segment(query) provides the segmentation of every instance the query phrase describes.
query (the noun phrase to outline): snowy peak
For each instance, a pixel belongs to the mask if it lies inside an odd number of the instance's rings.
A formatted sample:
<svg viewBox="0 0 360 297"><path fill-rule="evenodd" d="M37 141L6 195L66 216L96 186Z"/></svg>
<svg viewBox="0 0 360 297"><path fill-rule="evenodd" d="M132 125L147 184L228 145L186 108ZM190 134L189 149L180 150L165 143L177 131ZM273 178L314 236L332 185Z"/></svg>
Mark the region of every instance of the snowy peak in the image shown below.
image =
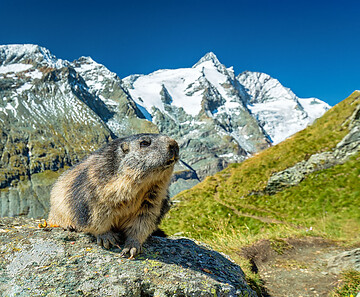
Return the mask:
<svg viewBox="0 0 360 297"><path fill-rule="evenodd" d="M218 60L212 52L204 56L193 68L169 69L158 70L148 75L127 76L123 80L139 109L143 111L147 118L160 127L160 132L168 134L177 139L182 139L179 145L197 145L191 149L198 150L200 146L210 148L208 153L209 157L213 155L219 155L221 160L232 161L240 161L246 156L255 152L269 145L267 138L255 119L251 115L243 102L245 102L243 89L234 78L233 71L229 72ZM226 135L227 142L222 149L215 149L213 141L217 139L219 144ZM202 140L202 144L195 144L193 138ZM168 124L164 126L163 122L171 121L175 128ZM232 147L229 152L228 146ZM195 166L194 162L189 163Z"/></svg>
<svg viewBox="0 0 360 297"><path fill-rule="evenodd" d="M172 98L171 103L172 106L183 109L185 113L194 117L198 115L202 111L206 111L203 108L209 105L203 104L203 100L215 102L213 101L223 102L224 107L221 111L226 112L227 108L232 107L239 107L243 101L235 86L232 84L234 79L233 72L228 72L224 65L221 64L214 53L208 53L196 64L192 68L170 69L165 69L156 71L148 75L132 75L123 79L125 85L129 90L132 97L137 104L148 111L150 115L153 108L163 111L165 110L162 94L166 88L167 93L167 97ZM213 97L210 101L209 94L213 93ZM214 109L210 111L213 113Z"/></svg>
<svg viewBox="0 0 360 297"><path fill-rule="evenodd" d="M226 68L225 65L221 64L217 57L213 52L209 52L199 60L196 64L191 67L194 69L200 69L203 73L206 69L210 71L215 70L220 73L224 75L228 76L232 79L236 79L235 78L233 67Z"/></svg>
<svg viewBox="0 0 360 297"><path fill-rule="evenodd" d="M132 97L139 107L145 110L153 117L153 110L157 110L163 113L168 113L171 108L181 108L187 116L194 118L201 118L203 114L220 124L221 129L225 129L224 133L230 134L248 152L254 152L254 146L249 145L251 140L244 141L247 132L242 128L234 127L232 123L241 122L243 126L246 121L248 125L258 125L258 130L262 132L264 138L270 139L273 144L278 143L310 124L324 113L330 106L318 99L300 99L288 88L284 87L278 80L265 73L246 71L236 77L232 68L227 68L221 63L212 51L203 56L192 68L186 68L156 71L148 75L130 76L124 79L126 85ZM257 142L260 137L258 133L251 133L256 136ZM252 119L258 122L256 124L252 123ZM167 108L164 104L170 105Z"/></svg>
<svg viewBox="0 0 360 297"><path fill-rule="evenodd" d="M115 77L117 75L116 74L110 71L104 66L103 65L96 62L90 57L85 57L83 56L78 59L72 62L71 64L78 72L82 74L89 73L93 73L97 71L98 71L109 76Z"/></svg>
<svg viewBox="0 0 360 297"><path fill-rule="evenodd" d="M46 48L31 44L13 44L11 45L0 45L0 65L4 66L8 64L21 63L19 62L30 64L39 64L45 66L56 68L61 68L67 66L68 62L58 59Z"/></svg>
<svg viewBox="0 0 360 297"><path fill-rule="evenodd" d="M41 49L41 47L37 45L29 44L15 44L11 45L1 45L0 48L0 61L1 65L13 64L18 62L23 59L30 58L35 56L42 55L42 52L46 52L46 49Z"/></svg>
<svg viewBox="0 0 360 297"><path fill-rule="evenodd" d="M16 44L12 45L4 45L0 46L0 80L2 83L2 88L0 88L0 98L5 106L0 106L0 111L3 111L7 115L16 117L18 108L20 104L19 97L25 96L31 93L36 89L46 80L50 80L57 76L61 76L59 69L63 68L69 64L68 62L58 59L46 49L37 45L27 44ZM58 71L57 75L52 71ZM7 100L13 101L13 103L7 102Z"/></svg>
<svg viewBox="0 0 360 297"><path fill-rule="evenodd" d="M203 56L196 64L191 67L194 68L195 68L202 64L206 62L210 62L216 67L222 66L222 65L215 54L213 52L209 52Z"/></svg>
<svg viewBox="0 0 360 297"><path fill-rule="evenodd" d="M92 91L97 94L105 88L104 82L108 79L113 79L118 78L116 74L110 71L103 65L96 62L90 57L80 57L80 58L72 62L71 65L75 70L77 72L84 78L87 84Z"/></svg>

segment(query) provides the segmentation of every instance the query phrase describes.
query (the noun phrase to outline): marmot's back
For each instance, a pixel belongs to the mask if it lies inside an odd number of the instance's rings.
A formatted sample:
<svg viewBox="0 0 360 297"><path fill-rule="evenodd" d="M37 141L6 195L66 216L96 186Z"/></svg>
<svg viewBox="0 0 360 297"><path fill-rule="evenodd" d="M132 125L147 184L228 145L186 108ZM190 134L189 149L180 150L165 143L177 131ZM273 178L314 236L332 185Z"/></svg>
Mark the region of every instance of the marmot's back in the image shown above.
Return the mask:
<svg viewBox="0 0 360 297"><path fill-rule="evenodd" d="M89 156L80 163L63 174L56 182L51 193L51 207L49 217L50 224L91 233L98 237L98 243L108 248L112 244L116 245L119 232L125 234L127 238L123 252L130 251L131 257L139 252L141 245L156 228L163 216L169 208L168 188L174 165L179 158L179 149L176 141L166 136L158 134L139 134L123 138L117 139L103 147Z"/></svg>

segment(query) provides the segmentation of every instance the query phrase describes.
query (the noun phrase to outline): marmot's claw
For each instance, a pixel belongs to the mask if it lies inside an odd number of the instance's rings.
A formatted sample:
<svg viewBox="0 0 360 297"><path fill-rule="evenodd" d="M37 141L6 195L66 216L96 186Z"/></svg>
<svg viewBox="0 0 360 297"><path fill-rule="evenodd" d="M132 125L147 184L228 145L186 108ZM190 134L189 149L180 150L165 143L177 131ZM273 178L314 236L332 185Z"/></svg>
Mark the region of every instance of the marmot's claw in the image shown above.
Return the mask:
<svg viewBox="0 0 360 297"><path fill-rule="evenodd" d="M130 250L130 248L125 248L121 251L120 256L123 257L124 257L126 253L127 254Z"/></svg>
<svg viewBox="0 0 360 297"><path fill-rule="evenodd" d="M66 227L65 230L68 231L72 232L76 231L76 227L70 225Z"/></svg>
<svg viewBox="0 0 360 297"><path fill-rule="evenodd" d="M132 259L141 252L141 246L139 242L137 240L131 239L132 240L128 240L125 242L125 246L123 250L121 251L120 256L123 257L128 253L130 254L129 260L130 259Z"/></svg>
<svg viewBox="0 0 360 297"><path fill-rule="evenodd" d="M141 252L140 251L140 250L135 247L131 247L133 248L124 248L120 254L121 257L124 257L128 252L130 255L131 256L127 259L132 259Z"/></svg>
<svg viewBox="0 0 360 297"><path fill-rule="evenodd" d="M120 241L119 236L115 233L111 231L109 231L109 232L95 236L97 237L97 243L99 246L103 246L105 249L109 249L111 244L112 245L118 247L118 242Z"/></svg>
<svg viewBox="0 0 360 297"><path fill-rule="evenodd" d="M134 247L130 249L130 255L129 259L131 259L135 257L139 252L140 254L140 249L138 249Z"/></svg>

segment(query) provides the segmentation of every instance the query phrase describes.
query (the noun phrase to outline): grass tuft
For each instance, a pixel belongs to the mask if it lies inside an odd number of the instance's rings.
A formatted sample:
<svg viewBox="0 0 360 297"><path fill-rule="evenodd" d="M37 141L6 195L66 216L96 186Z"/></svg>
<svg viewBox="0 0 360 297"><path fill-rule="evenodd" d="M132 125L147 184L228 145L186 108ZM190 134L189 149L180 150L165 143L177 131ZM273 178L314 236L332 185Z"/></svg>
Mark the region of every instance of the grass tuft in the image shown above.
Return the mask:
<svg viewBox="0 0 360 297"><path fill-rule="evenodd" d="M357 295L360 291L360 272L355 270L349 270L344 272L343 272L340 277L340 285L334 290L330 296L335 297L340 297L344 296L349 297L356 297Z"/></svg>

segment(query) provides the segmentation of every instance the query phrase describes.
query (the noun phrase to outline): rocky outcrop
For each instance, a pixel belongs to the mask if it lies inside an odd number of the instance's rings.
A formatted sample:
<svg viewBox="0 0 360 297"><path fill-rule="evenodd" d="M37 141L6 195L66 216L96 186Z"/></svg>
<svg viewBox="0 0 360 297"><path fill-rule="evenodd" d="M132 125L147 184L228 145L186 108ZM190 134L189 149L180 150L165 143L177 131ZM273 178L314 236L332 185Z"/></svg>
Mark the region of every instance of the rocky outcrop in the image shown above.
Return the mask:
<svg viewBox="0 0 360 297"><path fill-rule="evenodd" d="M265 191L270 194L273 194L287 187L296 185L299 183L309 174L316 171L326 169L339 164L342 164L347 161L349 157L360 151L360 105L359 105L349 120L349 132L337 145L333 151L312 155L309 159L298 163L292 167L280 172L273 174L270 178L266 187Z"/></svg>
<svg viewBox="0 0 360 297"><path fill-rule="evenodd" d="M339 273L345 270L349 270L351 269L356 270L360 272L360 247L355 249L343 252L337 255L332 257L328 260L328 264L327 266L330 271L334 273Z"/></svg>
<svg viewBox="0 0 360 297"><path fill-rule="evenodd" d="M166 238L152 237L146 243L141 254L132 260L120 257L120 250L116 248L106 250L98 247L90 235L61 230L60 228L44 229L37 228L37 221L22 218L12 219L2 218L0 222L0 255L2 259L0 263L0 296L38 296L42 295L55 296L130 296L256 296L245 281L244 274L240 267L233 262L227 256L212 250L201 244L185 238Z"/></svg>

